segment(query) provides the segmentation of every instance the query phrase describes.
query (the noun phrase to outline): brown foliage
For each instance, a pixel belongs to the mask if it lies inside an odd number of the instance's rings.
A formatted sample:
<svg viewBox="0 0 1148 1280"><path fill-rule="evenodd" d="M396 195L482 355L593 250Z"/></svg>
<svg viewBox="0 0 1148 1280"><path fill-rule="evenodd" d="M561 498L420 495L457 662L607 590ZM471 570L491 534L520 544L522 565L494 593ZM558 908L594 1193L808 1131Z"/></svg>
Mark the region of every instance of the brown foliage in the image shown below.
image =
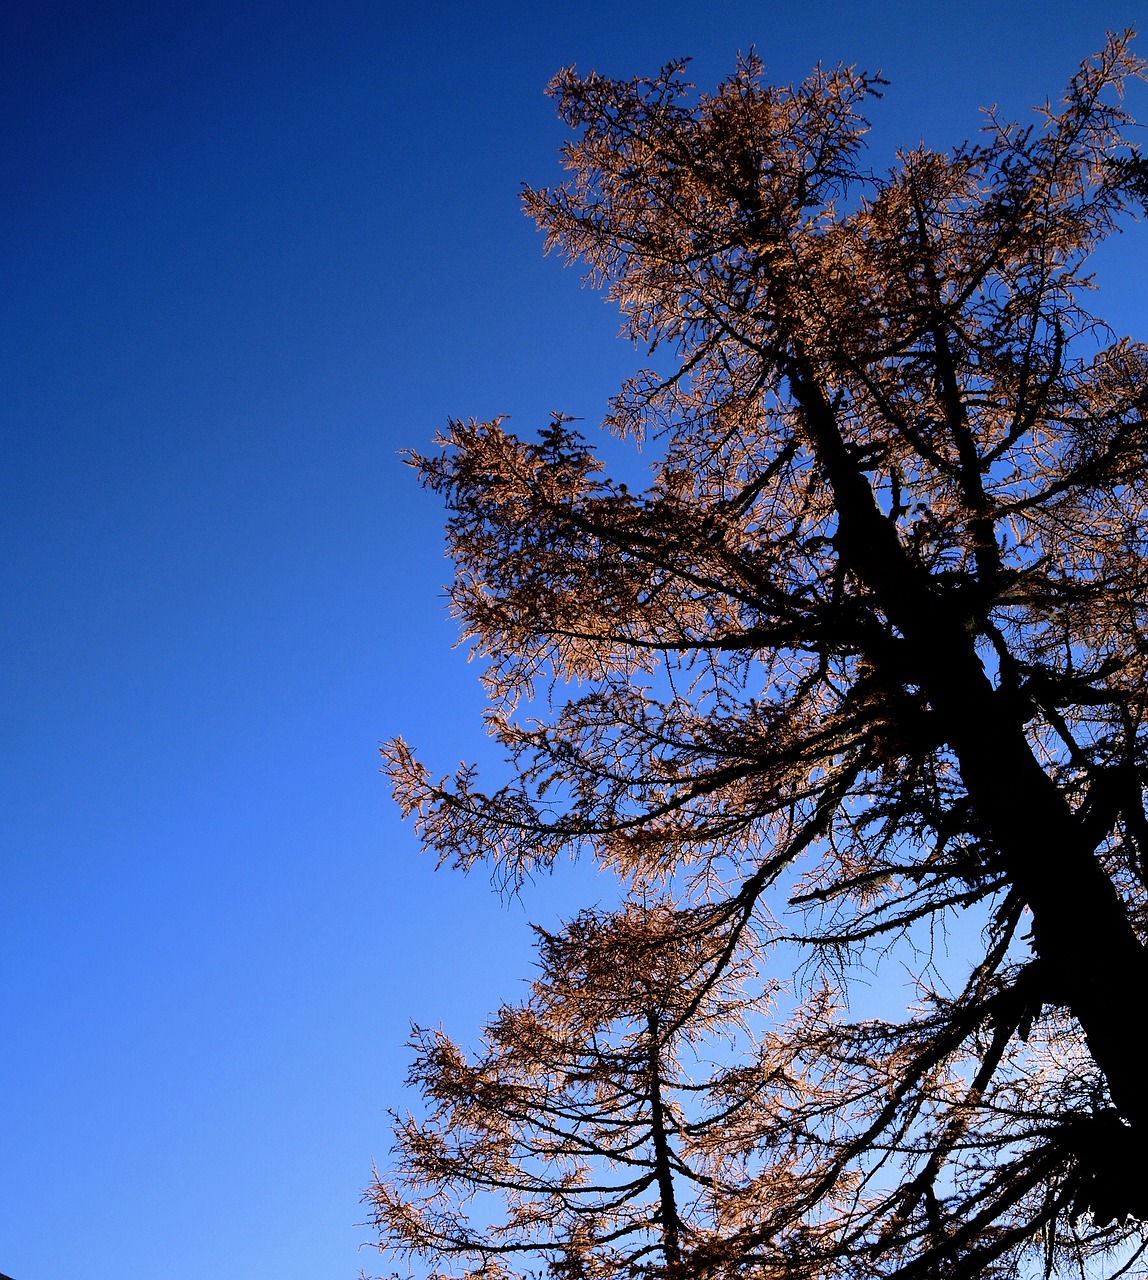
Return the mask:
<svg viewBox="0 0 1148 1280"><path fill-rule="evenodd" d="M500 422L454 424L439 454L414 461L450 511L454 611L488 667L489 729L513 765L513 781L484 794L472 769L436 783L401 741L387 749L397 799L440 858L518 879L565 853L587 852L620 874L632 899L616 916L586 916L541 943L541 973L530 1002L499 1014L473 1063L441 1035L420 1033L412 1081L430 1100L429 1117L399 1122L396 1169L372 1191L384 1246L442 1268L554 1274L1013 1276L1030 1253L1050 1271L1067 1257L1100 1269L1128 1264L1148 1212L1148 1103L1137 1031L1148 983L1146 951L1148 676L1148 349L1107 332L1084 307L1089 256L1144 187L1118 94L1142 69L1122 36L1081 67L1061 103L1028 128L990 116L980 145L903 154L884 178L861 170L865 104L878 83L849 69L818 70L799 87L769 87L751 57L713 94L694 96L678 65L630 83L562 72L551 88L575 137L564 150L569 182L525 197L549 242L611 292L634 340L674 353L673 374L640 373L617 396L608 425L625 439L652 441L660 459L645 493L609 481L590 447L560 416L534 441L512 436ZM888 964L918 954L916 1000L898 1020L849 1020L842 982L851 964ZM748 994L781 941L804 948L779 1014ZM479 1189L505 1202L507 1217L475 1227L463 1205ZM729 1060L685 1067L683 1050L725 1035ZM929 942L953 922L971 942L946 959Z"/></svg>

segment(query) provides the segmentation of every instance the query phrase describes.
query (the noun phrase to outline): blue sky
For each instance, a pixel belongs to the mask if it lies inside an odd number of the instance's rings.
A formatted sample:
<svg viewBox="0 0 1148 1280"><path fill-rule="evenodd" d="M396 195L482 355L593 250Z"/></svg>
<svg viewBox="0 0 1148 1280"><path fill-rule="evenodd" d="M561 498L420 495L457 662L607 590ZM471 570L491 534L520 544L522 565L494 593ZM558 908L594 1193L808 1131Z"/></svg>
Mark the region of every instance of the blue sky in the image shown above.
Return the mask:
<svg viewBox="0 0 1148 1280"><path fill-rule="evenodd" d="M1130 0L970 3L953 12L910 4L584 1L565 16L542 4L226 3L14 3L0 29L3 378L0 567L0 1270L18 1279L336 1280L373 1267L357 1195L387 1151L386 1107L400 1105L408 1021L444 1021L463 1038L529 971L529 922L610 894L589 868L566 869L507 906L481 877L435 873L390 805L375 754L379 739L401 731L437 769L481 757L479 690L443 609L441 512L397 460L399 448L424 445L449 416L509 415L526 432L557 408L593 422L637 356L615 338L617 318L552 258L516 208L519 183L552 180L561 130L541 90L563 63L629 76L692 53L694 79L708 87L752 44L777 80L803 75L817 59L881 68L893 83L874 112L874 164L884 166L898 143L947 146L976 132L978 105L997 100L1013 114L1061 88L1078 61L1142 10ZM1105 314L1142 337L1143 245L1130 234L1102 259Z"/></svg>

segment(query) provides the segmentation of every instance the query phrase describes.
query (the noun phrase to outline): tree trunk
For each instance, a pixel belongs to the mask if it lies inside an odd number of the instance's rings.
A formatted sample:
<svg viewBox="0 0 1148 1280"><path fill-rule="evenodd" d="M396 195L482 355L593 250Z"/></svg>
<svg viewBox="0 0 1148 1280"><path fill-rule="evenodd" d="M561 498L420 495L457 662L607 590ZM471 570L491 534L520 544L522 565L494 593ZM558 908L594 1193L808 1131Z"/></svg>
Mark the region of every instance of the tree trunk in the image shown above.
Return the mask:
<svg viewBox="0 0 1148 1280"><path fill-rule="evenodd" d="M936 592L927 575L910 561L893 525L879 509L870 484L846 450L828 400L813 380L795 375L792 380L815 451L826 469L840 515L836 542L842 562L869 590L906 643L913 680L924 690L956 755L973 810L999 850L1005 870L1033 912L1032 946L1052 979L1047 1001L1066 1006L1082 1025L1092 1057L1105 1076L1116 1108L1144 1142L1148 1140L1148 1088L1138 1025L1148 982L1148 952L1136 935L1123 904L1069 803L1035 758L1015 710L1008 707L985 673L963 616Z"/></svg>

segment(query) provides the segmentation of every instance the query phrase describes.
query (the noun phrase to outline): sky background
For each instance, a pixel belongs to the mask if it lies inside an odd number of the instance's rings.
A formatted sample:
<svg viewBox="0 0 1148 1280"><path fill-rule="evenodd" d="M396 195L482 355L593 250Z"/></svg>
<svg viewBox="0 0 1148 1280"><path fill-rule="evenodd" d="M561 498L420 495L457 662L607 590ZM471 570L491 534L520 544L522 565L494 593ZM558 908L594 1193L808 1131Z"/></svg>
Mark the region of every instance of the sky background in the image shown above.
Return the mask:
<svg viewBox="0 0 1148 1280"><path fill-rule="evenodd" d="M618 318L552 257L518 210L519 183L553 181L562 130L542 89L564 63L626 77L692 53L692 77L708 88L753 44L776 80L802 77L818 59L882 69L892 84L874 110L873 166L884 169L898 144L948 146L976 133L978 106L995 101L1014 114L1060 90L1080 59L1144 13L1140 0L995 0L961 5L583 0L565 14L541 3L137 3L14 2L0 21L0 201L0 385L0 1270L19 1280L347 1280L385 1265L368 1249L359 1192L388 1151L387 1106L401 1106L409 1021L443 1022L462 1039L529 974L529 926L611 894L589 867L565 868L512 904L501 903L483 876L437 872L399 820L377 771L378 740L401 732L439 772L484 757L478 684L443 607L442 512L397 459L402 447L424 447L448 418L509 413L519 432L543 426L552 408L595 421L640 355L616 338ZM1134 232L1102 256L1103 313L1143 338L1144 238Z"/></svg>

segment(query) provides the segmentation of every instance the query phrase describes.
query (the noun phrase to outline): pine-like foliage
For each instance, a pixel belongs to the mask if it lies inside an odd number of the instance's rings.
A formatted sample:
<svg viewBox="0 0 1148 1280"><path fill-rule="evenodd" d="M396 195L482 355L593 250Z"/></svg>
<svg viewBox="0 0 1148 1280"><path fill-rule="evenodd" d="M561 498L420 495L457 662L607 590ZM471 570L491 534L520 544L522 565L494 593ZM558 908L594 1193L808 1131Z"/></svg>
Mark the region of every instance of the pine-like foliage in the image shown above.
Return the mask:
<svg viewBox="0 0 1148 1280"><path fill-rule="evenodd" d="M1121 85L1144 72L1122 36L1081 67L1060 104L1024 127L990 115L980 144L901 154L887 177L863 170L864 108L880 83L848 69L818 70L799 87L770 87L751 57L712 95L696 95L676 64L651 81L559 74L551 89L571 130L565 185L525 195L549 242L610 291L634 339L673 357L672 373L640 373L617 396L608 425L658 458L645 493L608 480L591 447L560 416L533 441L491 423L454 423L440 453L414 461L449 509L454 611L488 667L489 729L514 766L507 786L483 792L472 769L437 783L401 741L386 749L397 798L441 859L517 878L578 852L616 870L633 900L615 916L584 917L541 943L542 971L530 1002L499 1014L474 1062L439 1035L420 1035L412 1080L430 1099L429 1116L400 1123L396 1167L373 1190L383 1245L448 1272L579 1275L1003 1277L1069 1265L1094 1276L1134 1268L1148 1205L1148 1093L1143 1053L1148 759L1148 349L1110 336L1086 308L1089 256L1144 193L1144 165L1128 142ZM916 990L902 1017L851 1016L844 981L858 963L894 991L903 962L915 965ZM797 954L773 1013L748 992ZM726 1035L730 1057L686 1065L683 1050Z"/></svg>

